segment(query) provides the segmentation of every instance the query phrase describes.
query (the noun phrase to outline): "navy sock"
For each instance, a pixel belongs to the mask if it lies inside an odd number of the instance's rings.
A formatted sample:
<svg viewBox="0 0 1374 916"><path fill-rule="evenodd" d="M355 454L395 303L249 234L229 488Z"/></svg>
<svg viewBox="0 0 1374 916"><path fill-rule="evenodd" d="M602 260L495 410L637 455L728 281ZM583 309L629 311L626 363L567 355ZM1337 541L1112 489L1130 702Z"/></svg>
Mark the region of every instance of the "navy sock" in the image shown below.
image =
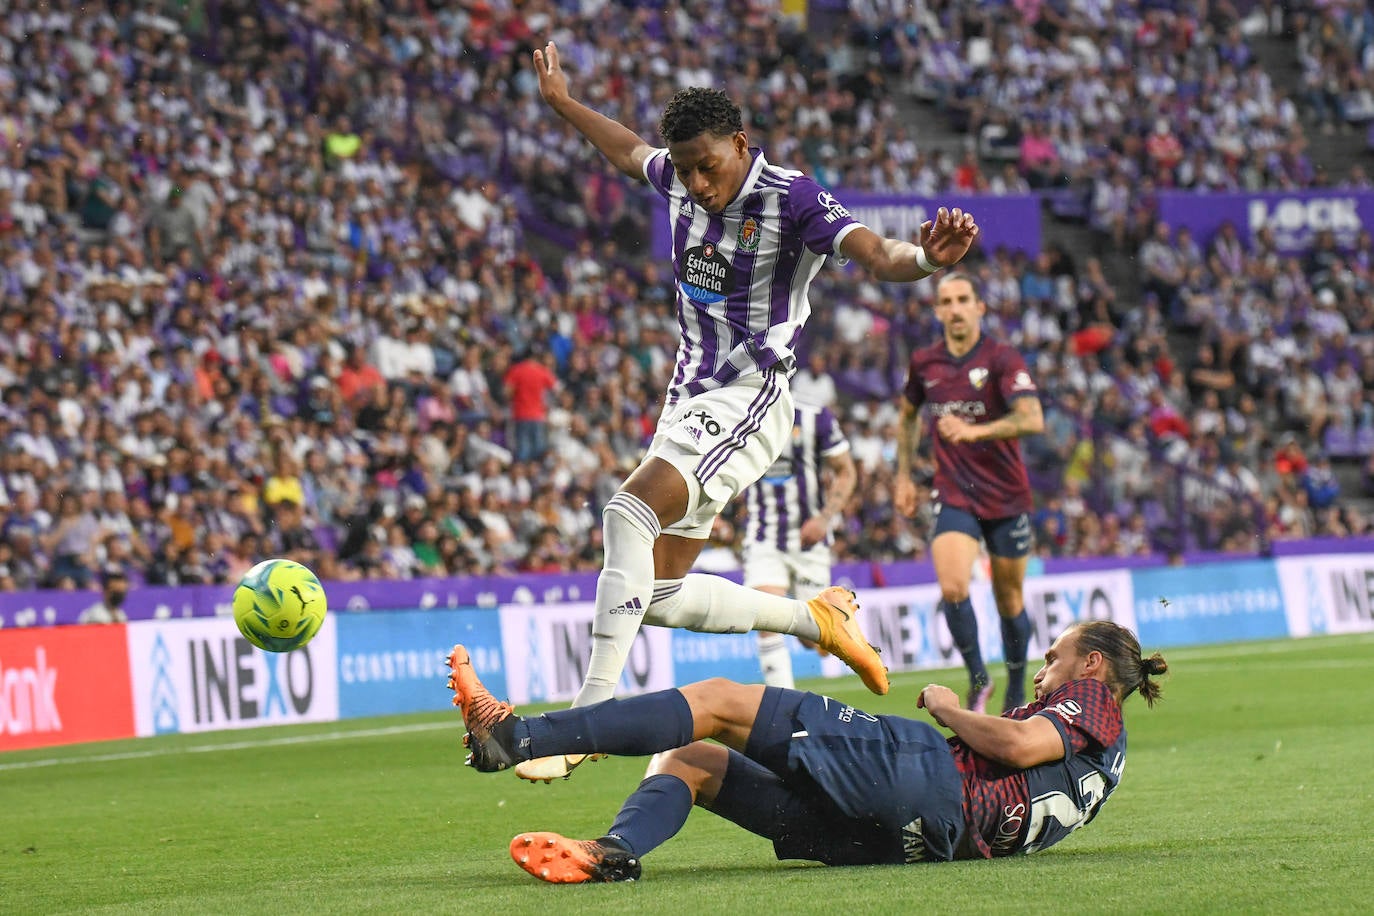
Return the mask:
<svg viewBox="0 0 1374 916"><path fill-rule="evenodd" d="M644 756L685 745L693 741L693 723L690 705L678 689L671 689L623 699L613 699L583 707L570 708L523 719L516 728L516 741L521 753L533 758L573 753L604 753L622 756Z"/></svg>
<svg viewBox="0 0 1374 916"><path fill-rule="evenodd" d="M634 855L642 857L675 835L686 822L694 802L692 791L681 778L667 774L658 774L645 778L636 790L624 803L615 821L607 833L607 838L618 842Z"/></svg>
<svg viewBox="0 0 1374 916"><path fill-rule="evenodd" d="M941 599L938 608L945 617L956 647L960 653L970 676L971 683L978 685L987 684L989 677L979 648L977 620L970 599L966 598L956 603Z"/></svg>
<svg viewBox="0 0 1374 916"><path fill-rule="evenodd" d="M1028 650L1032 629L1028 615L1023 611L1013 618L1001 618L1001 630L1008 675L1006 701L1018 706L1023 704L1025 695L1024 688L1024 681Z"/></svg>

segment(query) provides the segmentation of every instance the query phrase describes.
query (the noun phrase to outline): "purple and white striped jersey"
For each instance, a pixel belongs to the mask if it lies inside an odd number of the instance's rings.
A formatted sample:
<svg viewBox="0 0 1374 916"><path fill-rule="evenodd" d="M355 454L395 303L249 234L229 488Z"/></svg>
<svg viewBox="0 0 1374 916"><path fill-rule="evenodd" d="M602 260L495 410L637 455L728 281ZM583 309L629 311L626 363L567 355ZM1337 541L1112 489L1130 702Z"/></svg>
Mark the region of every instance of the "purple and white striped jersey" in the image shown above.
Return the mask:
<svg viewBox="0 0 1374 916"><path fill-rule="evenodd" d="M850 445L833 413L827 408L798 404L795 408L791 441L761 478L749 487L745 494L748 513L745 543L769 542L785 553L801 550L800 527L809 519L821 511L825 502L821 476L825 460L849 451ZM827 534L824 544L831 544L831 536Z"/></svg>
<svg viewBox="0 0 1374 916"><path fill-rule="evenodd" d="M753 163L735 199L718 215L696 206L676 174L666 149L658 149L645 160L645 177L668 202L681 341L665 407L702 392L721 387L741 377L778 368L790 375L795 365L793 349L810 312L808 290L812 279L849 233L860 226L847 209L813 179L797 171L770 165L760 150L753 150Z"/></svg>

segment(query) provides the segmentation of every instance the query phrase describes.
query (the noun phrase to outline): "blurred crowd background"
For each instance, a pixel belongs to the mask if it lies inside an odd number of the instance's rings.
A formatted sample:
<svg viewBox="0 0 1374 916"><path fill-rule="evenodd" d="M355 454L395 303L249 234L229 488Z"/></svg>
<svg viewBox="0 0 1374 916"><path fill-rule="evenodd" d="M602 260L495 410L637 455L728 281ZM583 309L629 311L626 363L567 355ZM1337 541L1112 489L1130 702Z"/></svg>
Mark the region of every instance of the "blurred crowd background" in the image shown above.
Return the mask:
<svg viewBox="0 0 1374 916"><path fill-rule="evenodd" d="M645 197L543 107L525 61L532 46L554 37L580 96L652 140L661 104L683 85L718 85L743 103L749 133L774 162L807 170L833 188L914 193L1041 194L1046 212L1046 249L1035 257L980 250L966 263L989 304L987 329L1022 348L1045 395L1046 433L1022 443L1037 492L1037 550L1044 556L1116 556L1208 550L1260 553L1275 539L1369 534L1374 481L1374 283L1368 234L1349 252L1325 239L1304 257L1281 257L1266 242L1225 234L1205 247L1157 218L1157 190L1369 187L1366 132L1374 122L1374 16L1363 3L1056 0L979 3L812 2L811 28L760 0L642 3L601 0L328 0L298 7L262 0L78 3L73 0L0 0L0 590L92 587L107 577L162 584L231 581L263 556L290 555L332 579L599 569L599 510L634 465L653 430L677 341L671 275L645 250L651 213ZM837 560L922 558L931 518L898 518L890 506L897 399L911 348L936 340L931 283L887 286L836 268L819 278L794 392L837 412L854 448L861 478L836 544ZM1336 175L1314 146L1356 149ZM716 529L725 551L743 531L737 512ZM1283 49L1293 64L1277 73L1256 49Z"/></svg>

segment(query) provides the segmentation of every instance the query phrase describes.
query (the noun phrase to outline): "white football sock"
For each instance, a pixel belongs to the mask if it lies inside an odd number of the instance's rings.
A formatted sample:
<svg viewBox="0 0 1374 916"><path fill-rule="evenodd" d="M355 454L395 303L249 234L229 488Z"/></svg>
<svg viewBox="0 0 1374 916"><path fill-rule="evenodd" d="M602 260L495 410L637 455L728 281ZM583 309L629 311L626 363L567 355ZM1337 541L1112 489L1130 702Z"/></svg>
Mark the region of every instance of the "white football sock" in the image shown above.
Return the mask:
<svg viewBox="0 0 1374 916"><path fill-rule="evenodd" d="M629 653L651 601L654 585L653 545L661 530L656 514L646 503L629 493L619 492L609 500L603 512L604 564L597 582L591 656L586 678L572 705L577 708L610 699L623 672Z"/></svg>
<svg viewBox="0 0 1374 916"><path fill-rule="evenodd" d="M785 636L775 633L760 631L758 638L758 654L765 685L791 689L795 688L791 657Z"/></svg>
<svg viewBox="0 0 1374 916"><path fill-rule="evenodd" d="M779 633L787 633L811 640L819 639L819 628L804 602L793 598L769 594L737 584L719 576L704 574L690 574L681 580L681 588L672 589L675 580L659 580L654 583L654 600L643 622L653 625L716 633L741 633L756 629Z"/></svg>

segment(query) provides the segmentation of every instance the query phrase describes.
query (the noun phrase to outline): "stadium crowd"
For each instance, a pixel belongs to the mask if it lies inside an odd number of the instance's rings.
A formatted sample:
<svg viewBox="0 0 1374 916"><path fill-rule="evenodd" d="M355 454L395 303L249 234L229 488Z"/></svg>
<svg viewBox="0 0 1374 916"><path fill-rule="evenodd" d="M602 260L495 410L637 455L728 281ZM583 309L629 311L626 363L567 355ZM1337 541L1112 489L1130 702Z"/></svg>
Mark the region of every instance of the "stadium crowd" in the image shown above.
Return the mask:
<svg viewBox="0 0 1374 916"><path fill-rule="evenodd" d="M1301 90L1312 116L1323 134L1349 132L1361 126L1367 127L1374 142L1374 12L1365 3L1328 3L1315 1L1295 5L1291 32L1295 38L1295 48L1302 71Z"/></svg>
<svg viewBox="0 0 1374 916"><path fill-rule="evenodd" d="M1368 69L1359 66L1369 53L1369 14L1350 4L1279 4L1267 2L1138 3L1131 0L1080 2L855 4L868 11L861 26L892 51L889 58L904 69L902 83L943 110L951 124L976 138L978 151L987 161L1013 163L1029 187L1049 191L1057 215L1087 220L1124 250L1138 243L1152 231L1155 193L1163 189L1240 190L1326 186L1348 179L1324 173L1309 156L1307 131L1345 129L1372 116ZM1301 86L1276 85L1248 39L1258 35L1278 35L1296 31L1304 73Z"/></svg>
<svg viewBox="0 0 1374 916"><path fill-rule="evenodd" d="M659 265L627 258L644 220L621 182L584 163L561 128L536 113L522 47L570 12L540 1L512 9L479 1L433 10L418 2L312 4L316 27L269 3L224 3L172 17L155 5L9 1L0 39L0 590L85 587L117 569L134 583L229 582L264 555L289 554L331 579L600 568L598 513L651 435L677 340L670 280ZM1256 550L1256 518L1272 538L1370 531L1370 523L1336 494L1326 451L1374 435L1368 258L1276 262L1260 251L1190 248L1165 226L1139 250L1151 271L1144 308L1120 301L1095 260L1053 249L1031 260L994 252L971 266L989 302L988 326L1026 351L1047 399L1047 432L1026 448L1045 505L1035 519L1045 555L1128 554L1189 547ZM768 153L848 187L882 186L937 193L968 180L893 125L885 73L897 31L872 47L837 38L819 49L768 10L715 3L633 8L643 38L626 42L598 25L620 9L589 2L567 31L566 53L648 137L664 91L726 71ZM890 503L896 397L910 343L934 338L930 284L892 289L836 271L821 278L797 395L836 406L852 441L862 478L835 551L838 559L920 557L931 520L894 517ZM529 207L585 233L558 265L542 269L520 218ZM1177 327L1194 328L1197 352L1177 352ZM1013 171L988 189L1013 190L1026 179ZM930 4L926 16L951 20L951 8ZM191 53L212 40L221 59ZM729 24L740 40L712 41Z"/></svg>

